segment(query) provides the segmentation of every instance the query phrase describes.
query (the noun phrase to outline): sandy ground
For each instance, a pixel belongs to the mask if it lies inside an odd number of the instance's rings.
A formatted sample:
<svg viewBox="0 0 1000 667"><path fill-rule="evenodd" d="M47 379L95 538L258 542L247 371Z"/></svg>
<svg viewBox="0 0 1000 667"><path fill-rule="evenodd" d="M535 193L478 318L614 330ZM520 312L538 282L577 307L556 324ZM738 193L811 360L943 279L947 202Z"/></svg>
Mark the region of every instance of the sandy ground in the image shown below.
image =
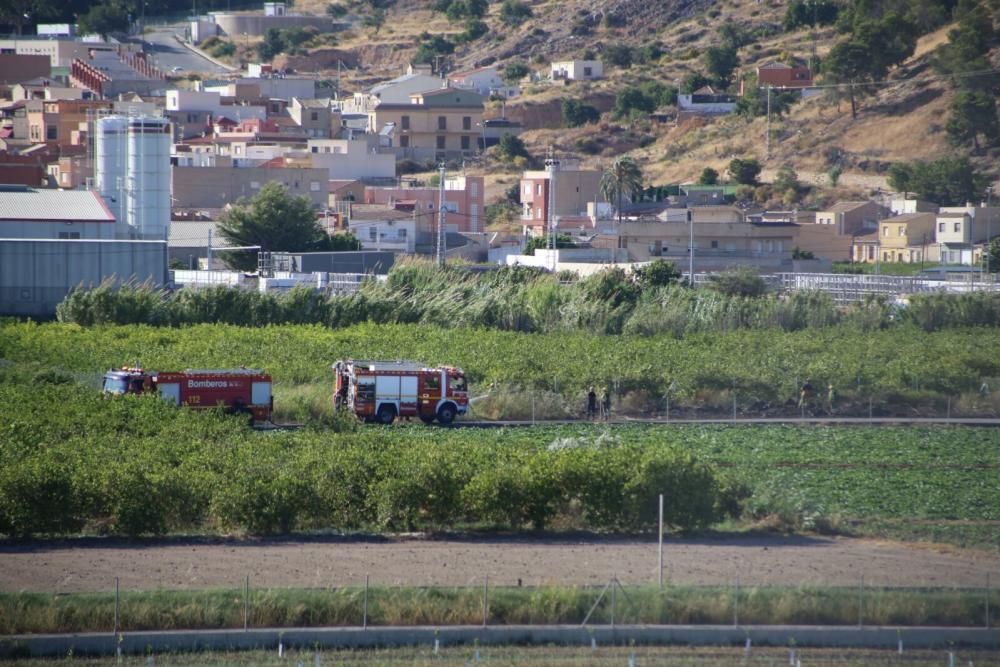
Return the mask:
<svg viewBox="0 0 1000 667"><path fill-rule="evenodd" d="M84 592L111 589L117 575L123 589L182 589L240 586L248 573L254 587L321 587L360 584L368 573L373 585L477 585L488 574L492 585L602 584L615 573L625 585L656 581L656 542L586 537L534 539L391 539L223 540L215 539L127 543L104 540L80 540L57 543L0 544L0 591ZM857 585L863 575L867 586L935 586L984 587L988 571L993 582L1000 582L1000 555L847 538L738 536L701 539L672 539L665 542L665 579L678 584L725 584L739 576L743 585Z"/></svg>

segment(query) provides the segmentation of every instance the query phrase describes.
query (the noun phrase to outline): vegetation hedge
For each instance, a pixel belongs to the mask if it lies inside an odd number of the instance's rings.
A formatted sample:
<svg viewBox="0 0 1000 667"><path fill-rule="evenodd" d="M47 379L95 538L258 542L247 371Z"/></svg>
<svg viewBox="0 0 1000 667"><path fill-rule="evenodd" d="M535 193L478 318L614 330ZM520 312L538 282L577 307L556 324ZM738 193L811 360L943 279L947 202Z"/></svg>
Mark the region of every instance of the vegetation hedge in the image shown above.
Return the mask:
<svg viewBox="0 0 1000 667"><path fill-rule="evenodd" d="M476 327L525 332L585 331L589 333L681 336L738 329L776 329L791 331L853 325L868 331L910 325L931 331L963 326L1000 326L1000 293L976 292L959 295L934 294L914 295L905 308L883 299L873 299L841 309L824 293L801 292L758 296L729 296L710 289L691 290L676 285L676 273L651 270L632 276L617 268L568 284L560 284L557 276L526 267L510 267L482 274L455 267L441 269L416 260L395 266L385 282L366 281L356 295L330 297L306 287L281 295L225 288L183 289L171 294L143 284L117 288L109 283L94 288L74 290L57 309L58 320L88 326L103 324L143 324L174 326L211 322L250 326L293 323L316 324L337 328L368 322L386 324L419 323L445 327Z"/></svg>

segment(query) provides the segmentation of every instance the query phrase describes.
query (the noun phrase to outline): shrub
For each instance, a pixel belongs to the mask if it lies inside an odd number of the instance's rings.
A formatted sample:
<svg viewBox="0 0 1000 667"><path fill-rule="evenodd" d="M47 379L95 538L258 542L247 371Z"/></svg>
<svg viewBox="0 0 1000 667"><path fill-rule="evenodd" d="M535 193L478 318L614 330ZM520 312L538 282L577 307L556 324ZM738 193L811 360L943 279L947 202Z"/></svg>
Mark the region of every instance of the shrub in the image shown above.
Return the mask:
<svg viewBox="0 0 1000 667"><path fill-rule="evenodd" d="M503 0L500 11L500 18L506 24L514 26L521 24L527 19L533 17L533 12L530 6L520 0Z"/></svg>
<svg viewBox="0 0 1000 667"><path fill-rule="evenodd" d="M561 110L564 127L577 127L585 124L598 122L600 118L598 110L592 106L575 99L564 99L561 104Z"/></svg>

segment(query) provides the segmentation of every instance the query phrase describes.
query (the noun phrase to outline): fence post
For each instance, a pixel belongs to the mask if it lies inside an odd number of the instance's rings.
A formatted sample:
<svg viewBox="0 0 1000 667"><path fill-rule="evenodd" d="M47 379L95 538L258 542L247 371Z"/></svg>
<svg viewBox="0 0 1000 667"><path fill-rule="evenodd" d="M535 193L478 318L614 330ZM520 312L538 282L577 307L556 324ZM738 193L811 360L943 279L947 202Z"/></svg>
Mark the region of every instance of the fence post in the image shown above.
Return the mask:
<svg viewBox="0 0 1000 667"><path fill-rule="evenodd" d="M484 576L483 603L483 627L487 627L488 623L488 574Z"/></svg>
<svg viewBox="0 0 1000 667"><path fill-rule="evenodd" d="M947 406L946 419L950 420L951 418L951 398L950 395L947 399Z"/></svg>
<svg viewBox="0 0 1000 667"><path fill-rule="evenodd" d="M249 576L248 573L245 577L244 596L244 632L248 631L249 605Z"/></svg>
<svg viewBox="0 0 1000 667"><path fill-rule="evenodd" d="M738 615L739 607L738 608L739 603L740 581L738 573L735 580L734 610L734 618L733 625L738 627L739 623L739 619Z"/></svg>
<svg viewBox="0 0 1000 667"><path fill-rule="evenodd" d="M369 576L370 575L366 574L365 579L365 583L363 605L363 629L367 629L368 617L368 606L369 584Z"/></svg>
<svg viewBox="0 0 1000 667"><path fill-rule="evenodd" d="M658 585L662 590L663 584L663 507L664 499L663 494L659 494L658 530Z"/></svg>
<svg viewBox="0 0 1000 667"><path fill-rule="evenodd" d="M114 634L116 637L116 642L120 626L120 602L119 581L119 577L115 576L115 595L114 618Z"/></svg>
<svg viewBox="0 0 1000 667"><path fill-rule="evenodd" d="M617 578L614 574L611 583L611 625L613 629L615 626L616 597L616 590Z"/></svg>
<svg viewBox="0 0 1000 667"><path fill-rule="evenodd" d="M858 602L858 624L859 628L863 626L863 607L864 585L864 576L862 573L860 581L859 593Z"/></svg>
<svg viewBox="0 0 1000 667"><path fill-rule="evenodd" d="M985 626L988 631L991 627L990 606L991 585L990 580L990 573L986 572L986 583L985 606Z"/></svg>

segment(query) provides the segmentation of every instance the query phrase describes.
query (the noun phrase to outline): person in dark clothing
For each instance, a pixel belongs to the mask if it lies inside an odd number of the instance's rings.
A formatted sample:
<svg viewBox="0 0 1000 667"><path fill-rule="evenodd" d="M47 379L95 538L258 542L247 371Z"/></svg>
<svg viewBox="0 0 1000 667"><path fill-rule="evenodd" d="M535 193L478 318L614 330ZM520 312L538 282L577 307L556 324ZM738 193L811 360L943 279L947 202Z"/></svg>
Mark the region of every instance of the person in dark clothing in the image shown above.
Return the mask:
<svg viewBox="0 0 1000 667"><path fill-rule="evenodd" d="M601 415L604 421L608 421L610 417L611 407L611 397L606 387L603 391L601 398Z"/></svg>
<svg viewBox="0 0 1000 667"><path fill-rule="evenodd" d="M809 379L807 378L801 387L800 392L800 396L798 406L800 408L808 407L813 398L814 392L814 388Z"/></svg>
<svg viewBox="0 0 1000 667"><path fill-rule="evenodd" d="M587 418L592 419L596 416L598 408L597 397L593 386L590 385L587 396Z"/></svg>

